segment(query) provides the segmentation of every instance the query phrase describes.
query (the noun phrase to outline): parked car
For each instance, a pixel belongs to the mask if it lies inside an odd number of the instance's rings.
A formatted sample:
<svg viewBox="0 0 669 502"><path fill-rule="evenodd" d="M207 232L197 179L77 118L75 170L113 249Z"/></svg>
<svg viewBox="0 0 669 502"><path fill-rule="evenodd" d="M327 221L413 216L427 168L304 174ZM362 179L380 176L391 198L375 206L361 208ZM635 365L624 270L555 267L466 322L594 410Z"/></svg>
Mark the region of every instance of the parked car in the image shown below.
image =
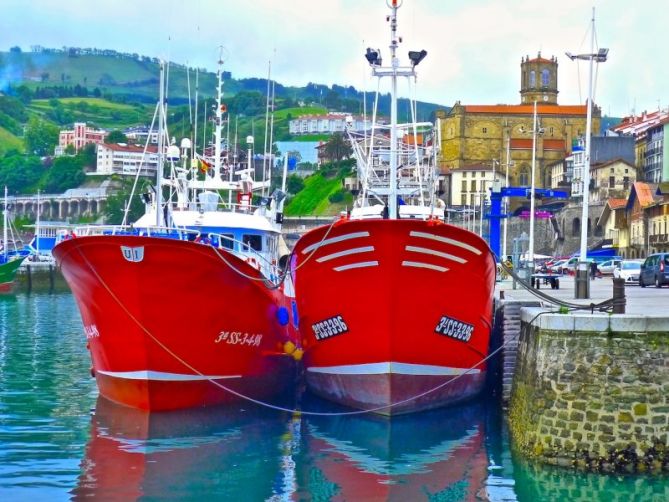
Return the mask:
<svg viewBox="0 0 669 502"><path fill-rule="evenodd" d="M564 267L566 266L568 259L563 259L565 260L560 260L555 262L551 265L548 268L551 273L561 274L564 273Z"/></svg>
<svg viewBox="0 0 669 502"><path fill-rule="evenodd" d="M653 283L658 288L665 284L669 284L669 253L655 253L647 257L641 267L639 279L639 284L642 288Z"/></svg>
<svg viewBox="0 0 669 502"><path fill-rule="evenodd" d="M602 262L598 264L598 268L602 275L612 275L615 268L620 266L622 261L621 259L611 259Z"/></svg>
<svg viewBox="0 0 669 502"><path fill-rule="evenodd" d="M623 278L626 284L638 284L642 260L623 260L619 266L614 269L613 274L614 278Z"/></svg>

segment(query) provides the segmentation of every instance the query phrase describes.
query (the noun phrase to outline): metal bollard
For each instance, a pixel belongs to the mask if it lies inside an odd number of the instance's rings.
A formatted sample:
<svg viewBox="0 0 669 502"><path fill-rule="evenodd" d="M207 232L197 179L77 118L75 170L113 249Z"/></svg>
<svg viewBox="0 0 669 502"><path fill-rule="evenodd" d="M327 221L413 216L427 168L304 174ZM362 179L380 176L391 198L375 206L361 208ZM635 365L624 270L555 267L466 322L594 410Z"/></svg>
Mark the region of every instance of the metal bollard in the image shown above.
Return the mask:
<svg viewBox="0 0 669 502"><path fill-rule="evenodd" d="M625 282L624 278L613 278L613 308L612 312L615 314L624 314L626 309Z"/></svg>

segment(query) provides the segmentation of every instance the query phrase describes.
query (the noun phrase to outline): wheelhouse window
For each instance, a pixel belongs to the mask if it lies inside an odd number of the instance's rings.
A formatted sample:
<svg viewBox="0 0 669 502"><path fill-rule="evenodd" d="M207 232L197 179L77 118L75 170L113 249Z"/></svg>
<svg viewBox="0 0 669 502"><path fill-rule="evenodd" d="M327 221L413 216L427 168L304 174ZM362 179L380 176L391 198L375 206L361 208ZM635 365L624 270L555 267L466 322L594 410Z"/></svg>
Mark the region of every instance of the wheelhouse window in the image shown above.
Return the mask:
<svg viewBox="0 0 669 502"><path fill-rule="evenodd" d="M244 234L242 238L242 243L243 241L245 251L251 250L260 251L262 250L262 235Z"/></svg>
<svg viewBox="0 0 669 502"><path fill-rule="evenodd" d="M226 249L233 250L234 246L234 235L232 234L222 234L219 239L219 246L222 248Z"/></svg>

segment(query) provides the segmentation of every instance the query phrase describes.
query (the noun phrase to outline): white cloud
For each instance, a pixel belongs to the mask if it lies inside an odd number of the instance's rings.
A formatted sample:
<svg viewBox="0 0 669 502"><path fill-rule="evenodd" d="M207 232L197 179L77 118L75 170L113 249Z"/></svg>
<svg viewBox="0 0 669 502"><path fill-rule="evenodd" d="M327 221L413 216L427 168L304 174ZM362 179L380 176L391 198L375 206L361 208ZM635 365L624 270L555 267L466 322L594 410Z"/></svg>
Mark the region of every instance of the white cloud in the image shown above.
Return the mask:
<svg viewBox="0 0 669 502"><path fill-rule="evenodd" d="M364 46L378 47L387 55L388 27L384 19L389 10L383 0L153 0L134 2L123 0L72 0L62 3L45 0L3 0L0 34L0 49L38 44L50 47L71 46L108 48L166 58L214 69L219 46L224 45L228 53L226 68L238 77L266 76L268 59L272 59L273 77L286 85L303 85L309 82L374 87L365 77ZM429 55L419 68L419 99L450 105L454 102L485 104L519 102L520 59L527 55L557 56L559 62L559 103L568 104L582 103L587 95L588 64L568 61L563 52L589 53L588 29L593 0L565 0L547 3L534 0L472 0L456 2L436 0L405 0L399 12L399 33L404 39L400 54L403 58L408 50L425 48ZM599 67L596 96L604 111L620 116L636 105L637 112L669 105L669 68L664 62L661 40L669 20L663 0L650 0L638 5L626 0L594 0L597 11L597 43L610 49L609 60Z"/></svg>

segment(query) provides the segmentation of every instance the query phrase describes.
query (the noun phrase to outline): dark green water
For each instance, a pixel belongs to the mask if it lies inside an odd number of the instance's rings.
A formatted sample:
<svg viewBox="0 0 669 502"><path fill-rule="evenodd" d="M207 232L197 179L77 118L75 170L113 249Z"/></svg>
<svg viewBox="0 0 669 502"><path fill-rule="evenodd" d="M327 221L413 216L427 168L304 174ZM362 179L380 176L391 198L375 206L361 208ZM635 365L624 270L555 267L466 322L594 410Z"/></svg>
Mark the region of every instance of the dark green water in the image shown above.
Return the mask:
<svg viewBox="0 0 669 502"><path fill-rule="evenodd" d="M532 466L513 455L504 421L495 403L476 402L460 407L393 419L364 416L323 417L277 412L247 405L157 414L147 414L117 406L97 397L96 387L89 375L90 364L75 303L70 293L24 295L0 298L0 500L60 500L90 498L102 500L205 500L338 500L457 501L462 500L669 501L669 480L663 479L585 475L566 470ZM300 403L304 410L339 411L330 404L307 398Z"/></svg>

